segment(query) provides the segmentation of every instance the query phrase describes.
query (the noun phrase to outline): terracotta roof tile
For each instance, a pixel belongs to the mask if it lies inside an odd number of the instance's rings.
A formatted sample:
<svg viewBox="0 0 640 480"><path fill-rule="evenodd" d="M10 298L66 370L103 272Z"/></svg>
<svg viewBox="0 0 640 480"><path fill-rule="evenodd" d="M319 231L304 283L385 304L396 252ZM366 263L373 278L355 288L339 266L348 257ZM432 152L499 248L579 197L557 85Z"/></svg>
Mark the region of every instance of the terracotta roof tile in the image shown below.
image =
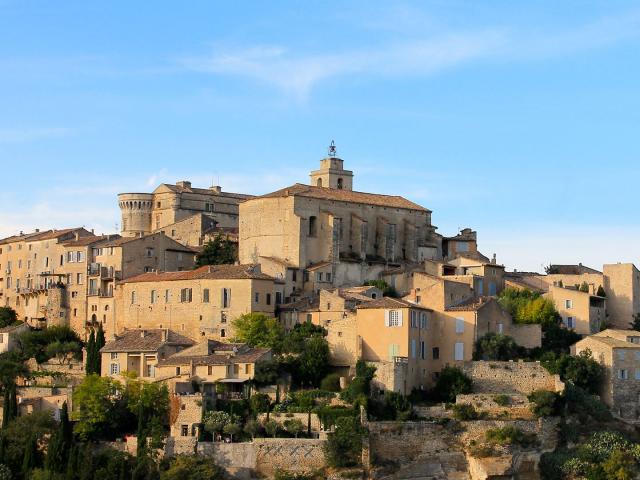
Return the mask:
<svg viewBox="0 0 640 480"><path fill-rule="evenodd" d="M335 189L306 185L297 183L293 185L265 195L255 198L274 198L292 196L297 196L328 200L374 205L391 208L399 208L427 212L431 211L400 196L394 196L361 192L339 189Z"/></svg>
<svg viewBox="0 0 640 480"><path fill-rule="evenodd" d="M134 329L128 330L116 336L115 340L108 342L101 350L101 352L131 352L156 351L163 345L187 346L192 346L195 342L190 339L171 330L165 329ZM164 334L167 335L165 340Z"/></svg>
<svg viewBox="0 0 640 480"><path fill-rule="evenodd" d="M446 308L445 311L476 311L483 307L487 305L491 302L496 300L491 298L483 297L476 299L472 297L456 305L452 306Z"/></svg>
<svg viewBox="0 0 640 480"><path fill-rule="evenodd" d="M433 311L430 309L422 306L405 300L388 297L383 297L383 298L364 303L356 307L358 310L363 309L387 309L408 308L423 309L421 310Z"/></svg>
<svg viewBox="0 0 640 480"><path fill-rule="evenodd" d="M187 271L167 272L156 272L144 273L124 280L120 283L154 282L167 281L190 280L207 279L251 279L274 280L274 278L259 271L258 265L244 264L246 265L213 265L200 267L194 270Z"/></svg>

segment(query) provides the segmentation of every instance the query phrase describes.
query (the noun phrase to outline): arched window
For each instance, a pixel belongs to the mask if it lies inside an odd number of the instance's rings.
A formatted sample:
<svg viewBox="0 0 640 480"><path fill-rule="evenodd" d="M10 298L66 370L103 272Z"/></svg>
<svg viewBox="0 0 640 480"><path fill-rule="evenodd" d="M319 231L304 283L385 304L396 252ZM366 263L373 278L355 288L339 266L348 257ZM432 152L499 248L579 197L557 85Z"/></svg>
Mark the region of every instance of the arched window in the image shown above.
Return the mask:
<svg viewBox="0 0 640 480"><path fill-rule="evenodd" d="M337 188L339 189L343 189L343 180L342 178L338 178L337 183Z"/></svg>
<svg viewBox="0 0 640 480"><path fill-rule="evenodd" d="M317 181L317 185L318 187L322 187L323 185L322 179L320 177Z"/></svg>
<svg viewBox="0 0 640 480"><path fill-rule="evenodd" d="M309 236L314 238L317 234L317 217L315 216L310 216L309 219Z"/></svg>
<svg viewBox="0 0 640 480"><path fill-rule="evenodd" d="M92 314L91 319L92 323L96 323L97 322L97 318L96 314Z"/></svg>

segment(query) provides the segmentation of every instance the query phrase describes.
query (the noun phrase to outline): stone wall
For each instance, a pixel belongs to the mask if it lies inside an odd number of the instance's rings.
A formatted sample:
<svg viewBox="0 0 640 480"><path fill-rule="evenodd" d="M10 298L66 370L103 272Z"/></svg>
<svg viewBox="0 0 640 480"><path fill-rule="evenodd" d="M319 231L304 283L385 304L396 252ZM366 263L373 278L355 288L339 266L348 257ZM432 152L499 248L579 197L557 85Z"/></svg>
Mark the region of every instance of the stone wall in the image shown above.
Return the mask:
<svg viewBox="0 0 640 480"><path fill-rule="evenodd" d="M197 449L198 453L212 457L217 464L225 469L233 476L237 478L248 478L253 471L266 476L272 475L276 470L280 469L297 472L312 471L325 467L324 450L324 440L308 439L265 439L242 443L202 442L198 444Z"/></svg>
<svg viewBox="0 0 640 480"><path fill-rule="evenodd" d="M506 362L492 361L473 361L464 363L463 372L472 379L474 392L479 393L518 393L527 395L536 390L546 390L559 392L564 390L564 384L560 380L559 376L550 374L539 362L516 362L510 361Z"/></svg>
<svg viewBox="0 0 640 480"><path fill-rule="evenodd" d="M456 395L456 404L470 404L479 412L487 414L491 418L501 417L513 419L530 419L534 418L531 408L531 404L525 395L516 394L506 395L508 403L507 405L501 405L496 402L498 394L466 394L466 395Z"/></svg>

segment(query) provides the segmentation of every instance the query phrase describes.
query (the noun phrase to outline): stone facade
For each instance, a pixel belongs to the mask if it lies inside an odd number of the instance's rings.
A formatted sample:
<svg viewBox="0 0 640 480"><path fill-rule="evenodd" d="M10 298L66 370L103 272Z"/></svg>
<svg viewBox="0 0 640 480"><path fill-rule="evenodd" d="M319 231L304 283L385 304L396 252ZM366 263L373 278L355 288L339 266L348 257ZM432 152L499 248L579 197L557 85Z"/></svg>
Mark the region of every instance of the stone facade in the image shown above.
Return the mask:
<svg viewBox="0 0 640 480"><path fill-rule="evenodd" d="M551 285L548 292L545 296L553 302L561 317L566 328L572 329L577 333L583 335L588 335L599 332L601 327L606 321L606 298L572 288L563 287Z"/></svg>
<svg viewBox="0 0 640 480"><path fill-rule="evenodd" d="M472 379L474 392L481 393L501 394L506 393L517 393L527 395L537 390L548 390L554 392L560 392L564 390L564 386L558 375L552 375L538 362L509 361L505 362L493 361L475 361L463 363L463 372Z"/></svg>

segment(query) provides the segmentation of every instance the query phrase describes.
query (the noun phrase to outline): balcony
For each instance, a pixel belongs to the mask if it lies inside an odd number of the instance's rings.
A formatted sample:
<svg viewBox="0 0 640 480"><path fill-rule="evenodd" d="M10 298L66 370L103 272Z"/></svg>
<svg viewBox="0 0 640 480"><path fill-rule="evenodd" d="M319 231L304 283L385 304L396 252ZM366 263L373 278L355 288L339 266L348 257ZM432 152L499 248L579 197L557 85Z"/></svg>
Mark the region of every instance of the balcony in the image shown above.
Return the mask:
<svg viewBox="0 0 640 480"><path fill-rule="evenodd" d="M102 297L106 298L113 297L113 290L111 289L89 288L88 291L87 295L90 296L95 296Z"/></svg>

